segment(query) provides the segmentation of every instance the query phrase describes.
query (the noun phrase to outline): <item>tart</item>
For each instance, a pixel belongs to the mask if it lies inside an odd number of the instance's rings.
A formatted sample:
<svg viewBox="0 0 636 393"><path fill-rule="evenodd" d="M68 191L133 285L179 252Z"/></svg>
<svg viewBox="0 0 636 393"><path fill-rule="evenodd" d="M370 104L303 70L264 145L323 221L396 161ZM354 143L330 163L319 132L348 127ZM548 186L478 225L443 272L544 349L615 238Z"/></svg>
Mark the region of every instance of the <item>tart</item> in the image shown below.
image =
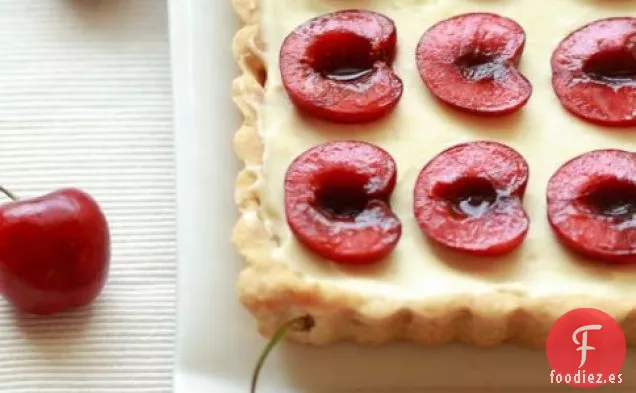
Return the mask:
<svg viewBox="0 0 636 393"><path fill-rule="evenodd" d="M321 346L346 339L368 345L402 339L430 346L456 341L489 347L509 342L531 347L543 346L553 322L569 310L588 306L606 311L620 323L630 346L636 344L636 232L631 232L636 210L636 93L636 24L632 2L587 2L563 0L548 7L536 7L536 0L480 1L475 0L423 1L401 0L358 2L315 0L233 0L244 25L234 38L233 51L242 72L233 85L234 98L245 119L235 136L236 153L244 164L236 183L236 200L240 213L232 238L246 264L238 279L238 297L267 337L286 321L309 314L315 322L311 331L290 334L295 341Z"/></svg>

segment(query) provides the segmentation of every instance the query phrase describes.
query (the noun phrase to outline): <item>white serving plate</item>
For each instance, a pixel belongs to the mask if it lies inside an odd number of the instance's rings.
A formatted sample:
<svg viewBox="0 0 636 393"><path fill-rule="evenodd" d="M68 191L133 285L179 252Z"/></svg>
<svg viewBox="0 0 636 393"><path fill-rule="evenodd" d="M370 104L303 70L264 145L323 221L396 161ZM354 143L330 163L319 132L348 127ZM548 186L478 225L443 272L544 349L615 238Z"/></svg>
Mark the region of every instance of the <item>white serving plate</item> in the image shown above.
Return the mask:
<svg viewBox="0 0 636 393"><path fill-rule="evenodd" d="M248 393L251 370L264 341L256 335L254 324L236 300L234 288L236 278L242 264L229 240L236 216L233 199L234 181L238 166L232 147L233 135L239 125L239 115L230 98L231 80L238 74L229 48L238 24L229 0L170 0L170 11L177 153L179 297L178 308L178 351L176 359L175 392L180 393ZM512 390L534 392L541 388L560 388L550 384L548 365L543 351L531 351L508 347L485 351L457 345L429 350L404 343L378 348L362 348L345 344L319 349L287 344L278 348L268 362L262 374L259 392L283 393L290 392L332 393L357 391L383 393L440 391L449 392L492 392ZM636 388L636 354L631 350L623 370L625 383L594 391L625 392Z"/></svg>

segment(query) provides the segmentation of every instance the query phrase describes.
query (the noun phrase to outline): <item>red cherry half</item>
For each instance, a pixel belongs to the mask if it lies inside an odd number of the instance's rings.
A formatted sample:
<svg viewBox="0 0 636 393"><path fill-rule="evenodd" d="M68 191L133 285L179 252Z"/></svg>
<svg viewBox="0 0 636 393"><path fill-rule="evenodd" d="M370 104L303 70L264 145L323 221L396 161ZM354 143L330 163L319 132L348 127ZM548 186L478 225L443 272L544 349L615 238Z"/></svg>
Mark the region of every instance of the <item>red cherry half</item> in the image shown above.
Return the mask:
<svg viewBox="0 0 636 393"><path fill-rule="evenodd" d="M523 207L522 202L528 179L528 166L524 158L516 151L504 145L493 142L473 142L458 145L446 150L434 158L424 167L416 181L414 196L414 208L415 216L424 234L437 243L455 250L478 256L496 256L511 252L523 242L529 227L529 220Z"/></svg>
<svg viewBox="0 0 636 393"><path fill-rule="evenodd" d="M636 262L636 154L620 150L597 150L579 156L565 163L551 178L548 185L547 197L549 221L559 240L572 251L603 261L621 263Z"/></svg>
<svg viewBox="0 0 636 393"><path fill-rule="evenodd" d="M92 197L78 189L64 189L36 198L13 201L0 206L0 294L19 310L34 314L53 314L89 304L98 296L104 287L109 269L110 255L110 242L108 225L100 208Z"/></svg>
<svg viewBox="0 0 636 393"><path fill-rule="evenodd" d="M572 33L559 44L552 57L553 87L562 105L573 114L592 123L608 126L636 126L636 18L632 17L604 19L591 23Z"/></svg>
<svg viewBox="0 0 636 393"><path fill-rule="evenodd" d="M307 151L294 160L287 172L285 182L285 211L290 228L299 241L318 255L341 264L369 264L387 256L395 247L401 235L401 223L389 207L389 199L396 182L396 164L390 155L379 147L362 142L345 141L323 144Z"/></svg>
<svg viewBox="0 0 636 393"><path fill-rule="evenodd" d="M522 27L513 20L498 15L487 13L470 13L457 16L438 23L425 32L418 45L416 55L417 65L422 79L430 91L441 101L459 110L480 115L504 115L518 110L528 102L532 93L532 85L517 69L525 44L525 33Z"/></svg>
<svg viewBox="0 0 636 393"><path fill-rule="evenodd" d="M403 87L402 81L394 72L391 67L396 48L397 34L393 21L383 15L371 11L353 10L346 10L328 14L312 19L298 27L284 40L280 53L280 67L283 84L292 102L301 110L320 119L340 123L361 123L376 120L386 115L394 109L402 95Z"/></svg>

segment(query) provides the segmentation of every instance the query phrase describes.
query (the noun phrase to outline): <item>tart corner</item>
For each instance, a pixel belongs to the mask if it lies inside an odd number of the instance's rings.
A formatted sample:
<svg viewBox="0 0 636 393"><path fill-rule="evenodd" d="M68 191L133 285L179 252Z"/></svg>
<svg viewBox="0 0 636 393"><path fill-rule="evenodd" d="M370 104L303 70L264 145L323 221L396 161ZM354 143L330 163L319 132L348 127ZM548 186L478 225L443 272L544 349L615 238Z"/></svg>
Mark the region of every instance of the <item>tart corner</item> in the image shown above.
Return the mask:
<svg viewBox="0 0 636 393"><path fill-rule="evenodd" d="M234 136L235 151L244 166L236 178L235 199L240 214L232 234L232 240L245 263L238 277L236 288L241 303L256 320L260 334L268 338L286 321L307 314L317 322L311 332L293 333L288 337L304 344L323 345L345 340L372 345L405 339L429 347L458 341L483 347L492 347L507 342L533 348L544 347L551 325L566 312L577 307L596 307L604 310L619 322L629 344L636 345L636 304L627 301L621 302L602 301L591 297L571 296L537 299L518 293L498 292L482 295L457 295L442 299L391 301L379 297L369 297L312 279L275 260L276 239L270 235L260 214L259 175L252 169L262 163L264 149L258 131L258 106L262 101L265 91L264 81L268 71L262 54L265 49L260 34L260 0L231 0L243 24L233 39L232 49L241 73L233 82L233 98L243 117L243 123Z"/></svg>

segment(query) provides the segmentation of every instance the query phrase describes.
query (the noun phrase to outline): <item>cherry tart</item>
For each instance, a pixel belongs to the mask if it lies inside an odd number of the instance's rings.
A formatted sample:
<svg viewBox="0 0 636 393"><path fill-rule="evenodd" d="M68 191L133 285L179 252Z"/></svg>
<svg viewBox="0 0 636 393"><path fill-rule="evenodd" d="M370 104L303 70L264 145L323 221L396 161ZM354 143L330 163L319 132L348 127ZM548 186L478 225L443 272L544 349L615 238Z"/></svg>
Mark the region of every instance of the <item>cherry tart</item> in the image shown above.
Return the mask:
<svg viewBox="0 0 636 393"><path fill-rule="evenodd" d="M541 8L535 0L483 1L423 1L401 0L358 2L371 9L350 9L347 0L233 0L245 24L234 39L234 54L242 73L233 84L234 98L245 119L235 138L235 149L244 166L237 178L235 196L240 213L232 238L246 264L238 279L238 297L258 322L261 334L271 336L288 321L304 317L312 322L289 336L298 342L322 345L349 339L363 344L405 340L433 346L457 340L486 347L511 342L544 349L548 330L563 313L578 307L598 307L619 321L629 345L636 345L636 236L632 229L636 207L635 120L634 2L561 0Z"/></svg>

